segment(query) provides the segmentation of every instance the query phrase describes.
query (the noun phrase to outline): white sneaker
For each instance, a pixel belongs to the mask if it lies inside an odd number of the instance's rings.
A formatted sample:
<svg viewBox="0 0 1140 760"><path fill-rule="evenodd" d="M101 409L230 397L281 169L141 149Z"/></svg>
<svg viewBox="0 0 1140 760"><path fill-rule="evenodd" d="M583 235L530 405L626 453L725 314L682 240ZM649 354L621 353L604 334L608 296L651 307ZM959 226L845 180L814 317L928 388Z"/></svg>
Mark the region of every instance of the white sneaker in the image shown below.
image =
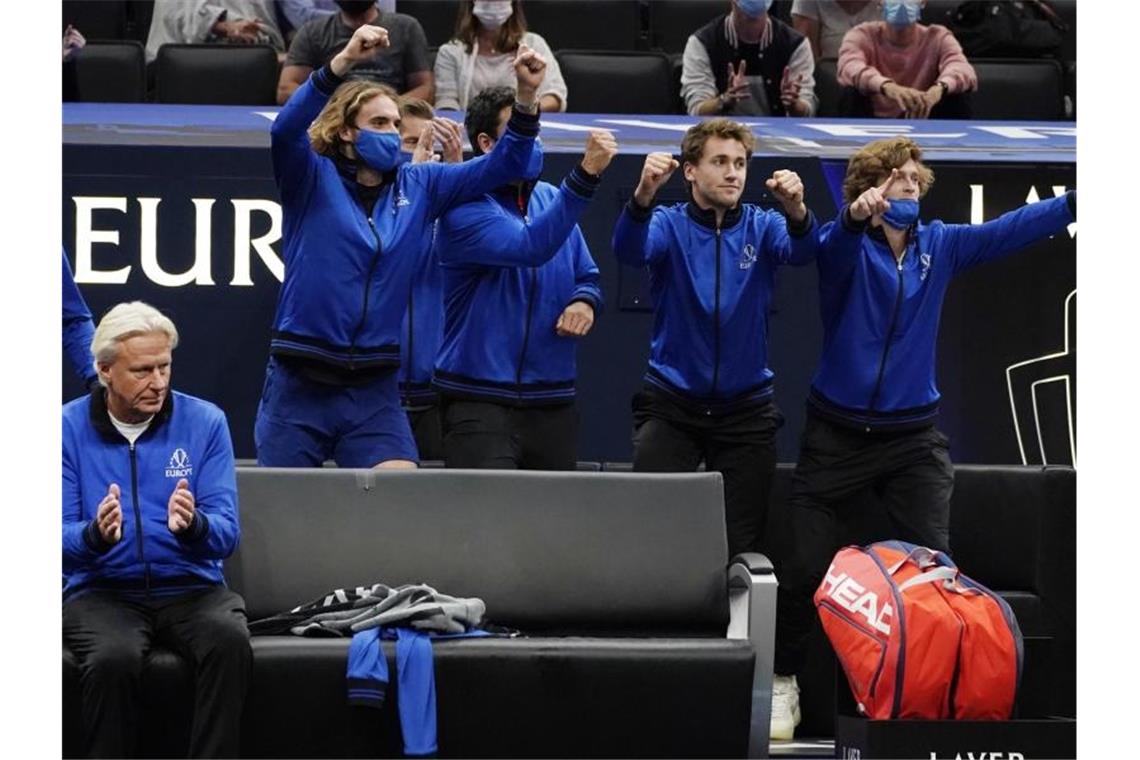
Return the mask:
<svg viewBox="0 0 1140 760"><path fill-rule="evenodd" d="M774 675L773 682L770 727L770 740L779 741L789 741L793 739L795 728L801 721L801 715L799 703L799 689L795 676L786 676Z"/></svg>

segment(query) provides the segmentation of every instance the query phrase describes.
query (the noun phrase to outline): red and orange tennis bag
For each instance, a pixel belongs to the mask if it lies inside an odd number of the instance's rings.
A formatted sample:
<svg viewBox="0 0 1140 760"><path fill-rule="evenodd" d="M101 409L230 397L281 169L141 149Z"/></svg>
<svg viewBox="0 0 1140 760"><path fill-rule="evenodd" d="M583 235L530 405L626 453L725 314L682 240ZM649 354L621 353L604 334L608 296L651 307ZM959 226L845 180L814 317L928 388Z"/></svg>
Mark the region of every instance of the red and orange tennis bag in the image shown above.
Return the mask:
<svg viewBox="0 0 1140 760"><path fill-rule="evenodd" d="M944 719L1003 720L1012 717L1022 670L1023 644L1019 626L1008 604L993 592L961 573L946 554L900 541L884 541L864 547L850 546L837 552L814 598L823 627L845 672L860 713L871 719Z"/></svg>

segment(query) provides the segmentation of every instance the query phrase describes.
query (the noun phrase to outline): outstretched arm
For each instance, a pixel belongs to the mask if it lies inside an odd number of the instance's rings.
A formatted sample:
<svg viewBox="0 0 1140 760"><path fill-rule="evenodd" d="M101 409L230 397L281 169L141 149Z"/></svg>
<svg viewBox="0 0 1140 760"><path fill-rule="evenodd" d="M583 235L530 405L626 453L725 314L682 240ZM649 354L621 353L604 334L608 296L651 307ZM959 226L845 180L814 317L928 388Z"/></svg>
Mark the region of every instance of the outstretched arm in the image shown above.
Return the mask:
<svg viewBox="0 0 1140 760"><path fill-rule="evenodd" d="M954 269L956 273L973 266L1011 254L1033 243L1063 231L1070 223L1076 221L1076 196L1074 189L1058 197L1036 202L1006 213L991 221L978 225L961 224L945 225L945 233L953 253Z"/></svg>
<svg viewBox="0 0 1140 760"><path fill-rule="evenodd" d="M594 196L601 174L617 152L617 144L611 133L599 129L590 134L582 162L565 178L554 201L527 223L494 204L476 203L455 209L443 218L443 228L448 242L442 260L446 263L474 263L496 266L539 266L552 258L567 240L589 202Z"/></svg>

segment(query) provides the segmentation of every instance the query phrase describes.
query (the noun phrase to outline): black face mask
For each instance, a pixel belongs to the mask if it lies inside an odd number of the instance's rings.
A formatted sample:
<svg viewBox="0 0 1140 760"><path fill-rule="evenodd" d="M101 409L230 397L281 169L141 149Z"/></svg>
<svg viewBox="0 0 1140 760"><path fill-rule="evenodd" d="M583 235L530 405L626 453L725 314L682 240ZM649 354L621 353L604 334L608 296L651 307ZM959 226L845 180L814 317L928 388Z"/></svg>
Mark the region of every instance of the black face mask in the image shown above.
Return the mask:
<svg viewBox="0 0 1140 760"><path fill-rule="evenodd" d="M360 16L367 12L374 4L374 0L336 0L336 3L342 11L350 16Z"/></svg>

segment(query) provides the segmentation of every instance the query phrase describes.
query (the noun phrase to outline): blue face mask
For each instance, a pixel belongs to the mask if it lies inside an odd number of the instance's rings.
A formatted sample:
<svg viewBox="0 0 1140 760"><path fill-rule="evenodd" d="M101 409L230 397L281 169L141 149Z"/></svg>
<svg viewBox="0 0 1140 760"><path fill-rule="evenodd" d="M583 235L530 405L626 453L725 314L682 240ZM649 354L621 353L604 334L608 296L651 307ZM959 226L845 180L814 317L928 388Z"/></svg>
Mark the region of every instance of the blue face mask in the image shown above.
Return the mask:
<svg viewBox="0 0 1140 760"><path fill-rule="evenodd" d="M900 28L908 26L917 22L920 14L920 0L886 0L883 7L883 17L886 22L893 27Z"/></svg>
<svg viewBox="0 0 1140 760"><path fill-rule="evenodd" d="M371 168L382 173L390 171L402 163L401 158L401 139L398 132L378 132L360 128L355 145L356 150L360 158Z"/></svg>
<svg viewBox="0 0 1140 760"><path fill-rule="evenodd" d="M401 150L399 156L397 160L397 166L412 162L414 154L411 152Z"/></svg>
<svg viewBox="0 0 1140 760"><path fill-rule="evenodd" d="M919 201L912 199L889 199L890 208L881 215L884 222L894 228L901 230L907 229L918 220L919 210Z"/></svg>
<svg viewBox="0 0 1140 760"><path fill-rule="evenodd" d="M772 0L737 0L737 4L742 13L749 18L757 18L768 10L772 4Z"/></svg>

